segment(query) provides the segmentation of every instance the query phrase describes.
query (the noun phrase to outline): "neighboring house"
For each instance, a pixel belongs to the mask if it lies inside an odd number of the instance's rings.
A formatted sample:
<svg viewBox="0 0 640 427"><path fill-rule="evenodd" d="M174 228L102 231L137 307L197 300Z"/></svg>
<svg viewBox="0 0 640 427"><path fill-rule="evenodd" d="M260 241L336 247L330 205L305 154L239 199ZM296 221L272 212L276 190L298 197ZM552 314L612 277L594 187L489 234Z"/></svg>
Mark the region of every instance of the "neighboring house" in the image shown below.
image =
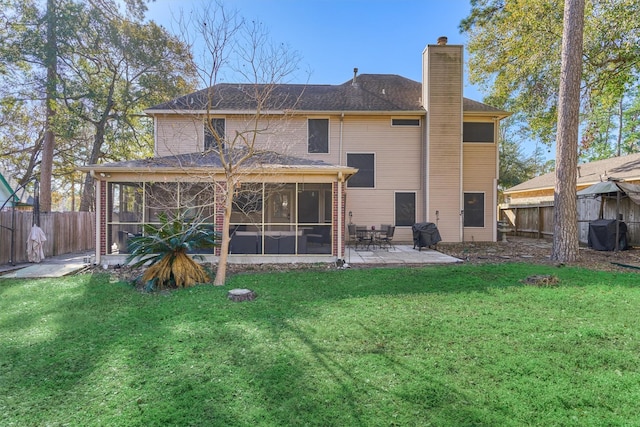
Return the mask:
<svg viewBox="0 0 640 427"><path fill-rule="evenodd" d="M437 45L428 45L423 53L423 83L395 75L353 73L353 78L341 85L279 85L273 89L271 105L262 108L276 125L259 135L259 143L282 154L253 162L256 169L247 169L242 189L252 186L260 197L249 200L240 195L238 204L256 208L250 216L234 212L232 222L231 256L291 254L306 257L343 258L348 223L367 226L389 224L396 226L394 241L412 242L412 224L419 222L435 222L444 242L496 241L496 223L499 121L509 113L463 97L463 45L446 45L446 38L440 38ZM256 86L237 84L221 84L148 109L146 113L154 118L155 158L85 167L96 178L97 246L98 258L126 250L126 237L140 232L144 223L158 221L151 201L161 192L176 195L176 206L203 206L197 199L214 197L185 186L187 182L201 181L200 188L207 181L219 179L219 160L207 150L212 138L210 127L220 135L233 135L244 131L256 107L250 93ZM212 226L221 227L220 202L204 212ZM210 108L211 127L204 125L208 104Z"/></svg>
<svg viewBox="0 0 640 427"><path fill-rule="evenodd" d="M506 201L501 207L501 211L515 229L525 234L532 233L548 237L552 235L555 176L555 171L534 178L503 191ZM629 234L632 243L640 243L640 229L637 224L640 220L640 207L624 194L619 202L616 194L596 194L578 197L579 238L581 242L587 243L588 223L601 217L605 219L615 219L618 211L629 227ZM577 192L601 182L611 181L632 184L640 184L640 153L595 161L578 165L577 170Z"/></svg>

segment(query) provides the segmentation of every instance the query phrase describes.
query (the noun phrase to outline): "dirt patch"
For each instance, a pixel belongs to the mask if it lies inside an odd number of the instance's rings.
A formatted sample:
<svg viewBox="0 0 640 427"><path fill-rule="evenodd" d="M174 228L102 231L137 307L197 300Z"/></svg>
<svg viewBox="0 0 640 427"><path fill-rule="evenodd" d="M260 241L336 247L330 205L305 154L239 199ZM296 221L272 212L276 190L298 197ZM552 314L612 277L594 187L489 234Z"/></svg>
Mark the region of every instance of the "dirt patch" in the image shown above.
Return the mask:
<svg viewBox="0 0 640 427"><path fill-rule="evenodd" d="M299 270L313 270L318 271L322 270L337 269L336 263L290 263L284 264L266 263L264 264L228 264L227 269L227 278L239 274L243 274L267 272L280 272ZM144 267L133 268L123 265L115 265L106 270L99 266L94 266L91 270L95 273L109 273L112 281L121 281L130 283L142 291L146 291L145 285L140 279L144 271ZM216 265L206 263L203 264L213 282L216 272Z"/></svg>
<svg viewBox="0 0 640 427"><path fill-rule="evenodd" d="M464 263L473 264L490 264L510 262L523 262L544 265L557 265L558 263L550 259L553 244L549 241L538 239L515 238L511 237L507 242L486 242L438 243L436 250L445 254L461 259ZM596 251L586 247L580 247L577 261L568 265L578 266L590 269L608 271L640 272L640 248L633 248L628 250L615 252ZM314 270L319 271L339 268L335 263L328 263L248 264L229 264L227 268L227 277L240 274L300 270ZM134 269L124 266L117 266L108 270L113 279L133 283L142 273L142 269ZM397 265L389 264L384 265L376 264L352 264L350 268L397 267ZM215 265L206 265L212 279L215 275ZM95 272L105 272L100 268L96 267Z"/></svg>
<svg viewBox="0 0 640 427"><path fill-rule="evenodd" d="M438 251L458 258L467 263L477 264L488 263L519 262L554 265L559 263L550 259L552 250L552 242L540 239L516 238L512 237L506 242L476 242L454 243L440 243L436 246ZM580 246L577 262L567 264L597 270L613 271L640 272L640 248L632 248L628 250L615 252L599 251Z"/></svg>

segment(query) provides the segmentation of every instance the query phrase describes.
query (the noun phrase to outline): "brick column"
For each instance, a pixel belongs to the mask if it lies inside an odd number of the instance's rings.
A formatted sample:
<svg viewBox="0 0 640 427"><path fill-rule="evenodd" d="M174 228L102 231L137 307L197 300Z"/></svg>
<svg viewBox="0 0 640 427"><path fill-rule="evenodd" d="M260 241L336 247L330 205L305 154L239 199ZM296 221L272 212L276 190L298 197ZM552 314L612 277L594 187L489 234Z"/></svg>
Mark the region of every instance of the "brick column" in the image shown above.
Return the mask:
<svg viewBox="0 0 640 427"><path fill-rule="evenodd" d="M224 217L225 201L224 196L226 193L225 189L227 185L224 183L219 183L214 187L216 188L215 199L214 211L215 225L215 230L221 234L223 229L224 223ZM216 246L214 254L217 256L220 256L220 248Z"/></svg>
<svg viewBox="0 0 640 427"><path fill-rule="evenodd" d="M106 213L107 205L107 181L98 181L99 190L99 200L98 198L99 207L100 208L96 210L99 212L99 219L97 217L100 240L97 244L99 244L99 250L101 255L107 255L107 211Z"/></svg>
<svg viewBox="0 0 640 427"><path fill-rule="evenodd" d="M332 226L333 230L332 247L332 255L337 256L340 252L344 253L345 245L345 231L344 233L345 226L346 198L345 183L341 183L338 181L334 181L333 186L332 207ZM338 229L340 222L344 226L342 231L343 237L341 244L341 251L338 250ZM342 208L339 213L338 209L339 186L342 186ZM338 214L342 218L341 222L338 221Z"/></svg>

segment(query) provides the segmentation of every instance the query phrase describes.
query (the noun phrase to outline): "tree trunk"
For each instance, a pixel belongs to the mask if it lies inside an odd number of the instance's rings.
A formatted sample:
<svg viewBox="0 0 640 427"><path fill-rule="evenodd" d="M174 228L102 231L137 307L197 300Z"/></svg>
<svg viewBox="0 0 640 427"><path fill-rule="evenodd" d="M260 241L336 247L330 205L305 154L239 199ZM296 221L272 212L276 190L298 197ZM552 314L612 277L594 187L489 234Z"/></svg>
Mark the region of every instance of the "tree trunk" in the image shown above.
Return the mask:
<svg viewBox="0 0 640 427"><path fill-rule="evenodd" d="M224 193L221 196L225 198L224 203L224 213L219 260L214 281L214 285L219 286L223 286L226 281L226 274L228 258L228 254L230 241L229 229L232 210L234 185L232 180L228 179L225 189L220 192Z"/></svg>
<svg viewBox="0 0 640 427"><path fill-rule="evenodd" d="M563 40L562 45L562 59L558 105L558 126L556 144L556 173L554 199L554 232L551 259L561 262L572 262L577 259L578 251L577 206L576 196L577 172L577 158L582 62L584 15L584 0L565 0Z"/></svg>
<svg viewBox="0 0 640 427"><path fill-rule="evenodd" d="M90 209L93 205L94 199L94 192L93 179L88 172L85 176L80 206L80 211L90 211ZM96 134L94 138L94 142L88 164L93 164L97 163L103 142L104 142L104 128L98 127L96 129Z"/></svg>
<svg viewBox="0 0 640 427"><path fill-rule="evenodd" d="M47 38L45 52L45 60L47 72L45 101L46 105L45 133L43 142L40 172L40 202L41 210L45 212L50 212L52 207L52 198L51 194L52 188L53 156L55 144L55 140L53 128L53 124L55 113L57 70L57 62L56 17L55 0L47 0Z"/></svg>
<svg viewBox="0 0 640 427"><path fill-rule="evenodd" d="M620 157L621 155L622 137L623 133L624 117L624 108L623 103L624 97L621 97L619 103L619 121L618 125L617 148L617 156Z"/></svg>
<svg viewBox="0 0 640 427"><path fill-rule="evenodd" d="M112 83L106 107L99 122L94 122L95 132L94 141L88 164L96 164L100 158L101 149L104 144L104 140L105 130L110 112L113 106L112 95L113 97L114 83ZM85 176L80 206L80 211L90 211L90 208L94 206L94 190L93 179L88 172Z"/></svg>

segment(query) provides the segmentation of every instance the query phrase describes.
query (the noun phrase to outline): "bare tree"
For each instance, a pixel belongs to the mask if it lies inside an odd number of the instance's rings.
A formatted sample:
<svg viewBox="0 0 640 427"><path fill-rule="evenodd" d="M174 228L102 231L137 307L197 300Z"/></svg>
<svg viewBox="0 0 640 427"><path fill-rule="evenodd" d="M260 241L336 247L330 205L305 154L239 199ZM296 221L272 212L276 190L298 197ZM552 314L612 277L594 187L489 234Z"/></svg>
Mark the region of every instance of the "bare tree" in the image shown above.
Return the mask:
<svg viewBox="0 0 640 427"><path fill-rule="evenodd" d="M223 219L219 262L216 272L214 285L224 285L229 251L231 216L235 200L242 195L245 200L250 199L252 186L243 185L244 177L251 173L255 176L256 168L262 167L265 153L269 151L285 154L286 146L284 139L286 122L291 116L286 111L292 110L300 94L283 93L277 90L298 68L299 56L285 45L272 43L266 30L258 21L245 21L236 12L227 10L221 3L210 4L188 16L182 16L179 22L180 32L194 52L195 64L200 81L206 88L199 92L194 107L202 110L193 116L194 122L204 121L205 137L209 141L202 147L205 152L219 157L221 175L211 178L216 184L217 205L223 212ZM223 132L218 128L214 117L217 109L229 93L224 90L233 91L234 95L240 97L243 104L252 106L243 116L235 120L233 130ZM233 87L219 83L229 75L235 80ZM264 168L260 171L263 177L268 168Z"/></svg>
<svg viewBox="0 0 640 427"><path fill-rule="evenodd" d="M562 262L572 262L577 258L578 246L576 186L578 135L579 121L584 19L584 0L565 0L561 71L558 104L558 126L556 142L556 176L554 198L555 202L554 219L554 235L551 259Z"/></svg>

